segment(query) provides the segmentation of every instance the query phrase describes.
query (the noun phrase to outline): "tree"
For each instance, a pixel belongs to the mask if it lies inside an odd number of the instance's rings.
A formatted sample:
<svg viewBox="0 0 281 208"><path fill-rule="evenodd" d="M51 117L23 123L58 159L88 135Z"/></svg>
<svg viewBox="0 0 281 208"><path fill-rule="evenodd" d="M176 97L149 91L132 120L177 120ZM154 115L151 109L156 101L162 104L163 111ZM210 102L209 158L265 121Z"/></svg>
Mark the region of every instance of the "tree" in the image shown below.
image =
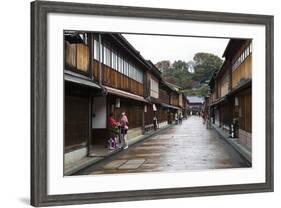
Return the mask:
<svg viewBox="0 0 281 208"><path fill-rule="evenodd" d="M172 68L183 71L183 70L187 71L189 67L187 63L181 60L177 60L179 61L175 61L172 65Z"/></svg>
<svg viewBox="0 0 281 208"><path fill-rule="evenodd" d="M208 86L207 82L215 71L221 67L223 61L217 56L213 54L200 52L194 55L193 60L186 62L181 60L177 60L172 63L172 65L170 61L166 60L161 61L156 64L157 68L162 71L162 75L163 79L170 83L175 84L186 90L185 91L186 95L194 95L203 96L207 95L208 90ZM190 66L193 70L190 74Z"/></svg>
<svg viewBox="0 0 281 208"><path fill-rule="evenodd" d="M162 77L167 81L180 86L184 83L182 79L187 77L188 75L186 74L187 72L188 67L186 63L185 62L180 60L178 61L173 62L173 64L170 63L170 61L164 60L155 64L155 65L162 73Z"/></svg>
<svg viewBox="0 0 281 208"><path fill-rule="evenodd" d="M202 84L204 85L200 85L202 86L198 88L197 95L204 97L208 94L208 84Z"/></svg>
<svg viewBox="0 0 281 208"><path fill-rule="evenodd" d="M209 80L213 73L220 68L223 62L224 61L217 56L213 54L200 52L195 54L193 59L195 72L193 76L193 80L196 80L201 82L202 83L206 81L207 80Z"/></svg>
<svg viewBox="0 0 281 208"><path fill-rule="evenodd" d="M161 61L155 64L155 65L161 72L165 72L168 71L171 65L170 61L168 60L165 60Z"/></svg>

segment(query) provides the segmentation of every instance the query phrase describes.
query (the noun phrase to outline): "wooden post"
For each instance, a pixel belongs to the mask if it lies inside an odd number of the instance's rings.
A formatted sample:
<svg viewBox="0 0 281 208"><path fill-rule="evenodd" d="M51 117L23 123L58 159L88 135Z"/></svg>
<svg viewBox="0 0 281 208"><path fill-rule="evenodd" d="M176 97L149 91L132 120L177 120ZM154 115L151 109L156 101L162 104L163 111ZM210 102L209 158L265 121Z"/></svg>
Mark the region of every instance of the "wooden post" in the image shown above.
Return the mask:
<svg viewBox="0 0 281 208"><path fill-rule="evenodd" d="M142 133L145 134L145 118L144 105L145 105L144 103L142 110Z"/></svg>
<svg viewBox="0 0 281 208"><path fill-rule="evenodd" d="M90 156L91 150L92 134L92 97L90 94L89 99L89 130L88 134L87 149L87 155Z"/></svg>
<svg viewBox="0 0 281 208"><path fill-rule="evenodd" d="M93 67L94 61L93 63L94 51L94 37L92 33L90 33L89 36L90 39L89 44L90 42L89 46L90 50L89 48L90 53L89 58L90 56L90 70L89 68L90 76L91 80L92 80L94 79L93 74L93 69L94 65Z"/></svg>
<svg viewBox="0 0 281 208"><path fill-rule="evenodd" d="M101 62L103 58L102 47L101 41L102 41L101 35L99 32L99 84L102 85L102 67Z"/></svg>

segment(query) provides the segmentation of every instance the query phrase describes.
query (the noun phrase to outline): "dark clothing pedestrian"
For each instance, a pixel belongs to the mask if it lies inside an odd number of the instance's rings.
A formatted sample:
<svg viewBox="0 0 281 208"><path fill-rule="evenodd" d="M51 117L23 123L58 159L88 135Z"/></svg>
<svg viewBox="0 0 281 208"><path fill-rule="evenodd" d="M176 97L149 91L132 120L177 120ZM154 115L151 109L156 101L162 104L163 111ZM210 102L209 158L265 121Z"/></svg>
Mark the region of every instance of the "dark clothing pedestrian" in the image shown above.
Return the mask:
<svg viewBox="0 0 281 208"><path fill-rule="evenodd" d="M155 115L153 118L153 124L155 132L157 129L158 124L157 119L157 117Z"/></svg>

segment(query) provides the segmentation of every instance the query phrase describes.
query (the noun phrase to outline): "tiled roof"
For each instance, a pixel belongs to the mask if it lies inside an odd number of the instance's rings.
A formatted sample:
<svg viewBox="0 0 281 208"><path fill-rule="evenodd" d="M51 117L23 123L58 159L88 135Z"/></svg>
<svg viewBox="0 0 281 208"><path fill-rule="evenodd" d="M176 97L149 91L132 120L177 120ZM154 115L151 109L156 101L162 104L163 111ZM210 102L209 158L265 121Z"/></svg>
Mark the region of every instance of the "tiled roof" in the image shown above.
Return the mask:
<svg viewBox="0 0 281 208"><path fill-rule="evenodd" d="M195 96L186 96L187 99L189 103L203 103L204 102L204 98L203 97Z"/></svg>

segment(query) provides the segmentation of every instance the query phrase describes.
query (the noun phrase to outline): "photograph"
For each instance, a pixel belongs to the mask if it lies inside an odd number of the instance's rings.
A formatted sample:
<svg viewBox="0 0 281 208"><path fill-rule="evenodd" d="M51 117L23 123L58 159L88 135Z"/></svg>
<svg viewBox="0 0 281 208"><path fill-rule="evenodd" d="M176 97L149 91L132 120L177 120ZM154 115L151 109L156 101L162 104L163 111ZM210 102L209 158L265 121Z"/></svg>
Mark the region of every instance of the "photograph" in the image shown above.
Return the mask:
<svg viewBox="0 0 281 208"><path fill-rule="evenodd" d="M281 144L281 128L277 128L281 124L280 92L281 63L278 59L281 49L278 37L281 37L281 14L276 0L254 2L242 0L230 2L199 0L194 1L170 0L65 0L15 0L3 2L1 17L5 26L1 38L1 122L2 154L1 197L0 207L43 207L148 208L169 208L194 207L199 208L276 207L281 197L281 182L276 176L281 175L281 154L278 148Z"/></svg>
<svg viewBox="0 0 281 208"><path fill-rule="evenodd" d="M65 29L63 33L64 41L64 145L64 176L136 173L202 171L213 169L246 168L252 167L252 74L255 70L252 66L252 39L222 37L218 38L162 34L148 34L69 30Z"/></svg>
<svg viewBox="0 0 281 208"><path fill-rule="evenodd" d="M31 167L30 197L32 206L47 206L147 200L267 192L273 192L273 39L273 15L176 9L91 4L63 2L36 1L31 3Z"/></svg>

